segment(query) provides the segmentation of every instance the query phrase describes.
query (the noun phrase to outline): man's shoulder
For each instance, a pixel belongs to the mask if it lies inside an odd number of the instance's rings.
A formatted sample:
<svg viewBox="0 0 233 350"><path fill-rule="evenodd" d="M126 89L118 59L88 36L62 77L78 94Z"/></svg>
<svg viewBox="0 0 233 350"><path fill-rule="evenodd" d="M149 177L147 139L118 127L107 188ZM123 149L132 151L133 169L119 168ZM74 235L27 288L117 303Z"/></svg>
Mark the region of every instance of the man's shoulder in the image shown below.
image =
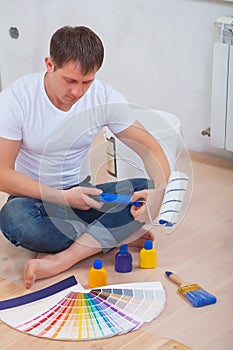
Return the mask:
<svg viewBox="0 0 233 350"><path fill-rule="evenodd" d="M101 80L97 79L95 79L92 85L93 90L100 93L107 93L105 94L111 93L113 89L110 84L107 83Z"/></svg>
<svg viewBox="0 0 233 350"><path fill-rule="evenodd" d="M95 95L106 100L106 102L120 102L125 103L126 101L122 94L118 91L113 88L110 84L105 82L101 80L95 79L94 84L93 82L92 87L90 90L90 94Z"/></svg>
<svg viewBox="0 0 233 350"><path fill-rule="evenodd" d="M105 99L106 103L124 103L122 104L128 103L125 97L119 91L114 88L108 83L105 82L101 80L96 79L94 82L93 91L94 89L94 94L98 95L100 97Z"/></svg>
<svg viewBox="0 0 233 350"><path fill-rule="evenodd" d="M34 73L30 73L32 74L25 75L19 78L6 87L5 90L7 92L11 92L15 95L19 94L23 91L24 93L25 91L26 90L32 93L35 88L37 91L37 88L40 84L44 74L43 72L38 72Z"/></svg>

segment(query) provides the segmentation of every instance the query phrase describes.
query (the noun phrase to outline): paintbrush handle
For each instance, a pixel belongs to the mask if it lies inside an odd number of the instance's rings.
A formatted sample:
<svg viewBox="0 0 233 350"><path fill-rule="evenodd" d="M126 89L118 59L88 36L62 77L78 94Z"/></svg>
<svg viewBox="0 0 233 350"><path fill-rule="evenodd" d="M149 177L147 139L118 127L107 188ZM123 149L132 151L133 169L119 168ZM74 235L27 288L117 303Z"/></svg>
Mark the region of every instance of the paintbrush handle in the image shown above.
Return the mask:
<svg viewBox="0 0 233 350"><path fill-rule="evenodd" d="M165 273L168 278L179 286L184 285L187 283L185 282L178 276L172 272L168 271L165 272Z"/></svg>

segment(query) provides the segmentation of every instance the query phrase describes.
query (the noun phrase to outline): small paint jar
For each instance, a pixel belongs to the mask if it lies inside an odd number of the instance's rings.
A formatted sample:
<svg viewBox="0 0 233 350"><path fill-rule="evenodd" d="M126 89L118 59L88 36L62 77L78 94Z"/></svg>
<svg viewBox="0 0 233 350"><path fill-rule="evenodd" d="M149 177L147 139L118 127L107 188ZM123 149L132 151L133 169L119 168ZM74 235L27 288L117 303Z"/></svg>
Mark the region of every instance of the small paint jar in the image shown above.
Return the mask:
<svg viewBox="0 0 233 350"><path fill-rule="evenodd" d="M157 265L157 253L153 246L153 242L150 240L146 240L144 243L144 249L143 247L140 251L140 268L146 268L150 269L151 268L155 268Z"/></svg>
<svg viewBox="0 0 233 350"><path fill-rule="evenodd" d="M93 263L93 267L89 270L88 277L88 284L90 288L94 288L107 285L107 272L105 268L103 267L102 260L100 259L95 259Z"/></svg>
<svg viewBox="0 0 233 350"><path fill-rule="evenodd" d="M128 250L128 245L126 244L122 244L121 246L120 244L120 249L118 253L115 256L115 271L118 272L124 273L131 272L132 270L132 256L130 252Z"/></svg>

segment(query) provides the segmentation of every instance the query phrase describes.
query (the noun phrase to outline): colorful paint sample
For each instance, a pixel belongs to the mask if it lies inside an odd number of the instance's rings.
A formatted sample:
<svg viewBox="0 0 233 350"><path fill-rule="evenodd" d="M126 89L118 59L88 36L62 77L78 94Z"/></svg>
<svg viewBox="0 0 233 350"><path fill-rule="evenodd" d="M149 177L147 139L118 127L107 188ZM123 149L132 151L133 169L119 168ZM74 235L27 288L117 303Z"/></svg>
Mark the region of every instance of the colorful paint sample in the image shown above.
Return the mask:
<svg viewBox="0 0 233 350"><path fill-rule="evenodd" d="M61 340L87 340L104 338L126 333L137 329L145 322L151 321L161 313L164 307L165 301L165 292L160 282L137 283L113 285L103 287L89 290L85 290L73 277L71 277L55 285L33 293L16 298L3 301L0 302L0 319L10 326L22 332L39 337ZM56 291L51 295L53 289ZM67 283L68 288L64 288Z"/></svg>

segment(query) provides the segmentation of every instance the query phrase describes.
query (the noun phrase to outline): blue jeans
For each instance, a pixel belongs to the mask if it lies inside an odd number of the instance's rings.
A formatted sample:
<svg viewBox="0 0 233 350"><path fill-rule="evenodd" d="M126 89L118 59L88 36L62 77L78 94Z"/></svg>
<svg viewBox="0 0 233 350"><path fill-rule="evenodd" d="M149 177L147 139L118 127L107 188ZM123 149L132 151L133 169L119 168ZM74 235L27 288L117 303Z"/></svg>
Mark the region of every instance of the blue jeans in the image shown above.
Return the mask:
<svg viewBox="0 0 233 350"><path fill-rule="evenodd" d="M32 251L44 253L54 253L59 252L67 248L84 233L87 232L100 242L104 252L106 252L114 247L140 229L144 224L134 220L130 212L130 205L123 205L106 203L100 210L92 208L88 210L82 210L71 208L67 206L58 205L31 198L10 196L0 212L0 227L5 237L12 243L17 246L21 246ZM95 186L107 193L118 193L131 195L136 191L149 188L153 188L153 183L151 180L138 178L102 184ZM76 186L93 186L89 181Z"/></svg>

